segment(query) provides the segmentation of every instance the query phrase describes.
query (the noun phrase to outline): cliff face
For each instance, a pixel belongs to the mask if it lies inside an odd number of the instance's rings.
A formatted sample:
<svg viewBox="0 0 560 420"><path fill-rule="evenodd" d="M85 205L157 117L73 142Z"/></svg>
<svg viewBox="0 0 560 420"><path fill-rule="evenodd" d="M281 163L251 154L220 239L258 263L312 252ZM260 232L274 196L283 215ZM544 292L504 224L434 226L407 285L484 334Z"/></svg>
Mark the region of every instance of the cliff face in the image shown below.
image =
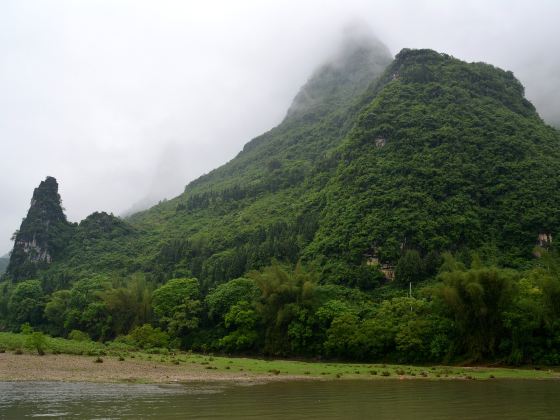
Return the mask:
<svg viewBox="0 0 560 420"><path fill-rule="evenodd" d="M58 184L55 178L47 177L34 191L29 210L14 238L14 247L10 256L10 261L6 271L9 276L15 281L33 277L38 269L48 266L62 249L73 226L67 220L61 205L61 200L58 190Z"/></svg>

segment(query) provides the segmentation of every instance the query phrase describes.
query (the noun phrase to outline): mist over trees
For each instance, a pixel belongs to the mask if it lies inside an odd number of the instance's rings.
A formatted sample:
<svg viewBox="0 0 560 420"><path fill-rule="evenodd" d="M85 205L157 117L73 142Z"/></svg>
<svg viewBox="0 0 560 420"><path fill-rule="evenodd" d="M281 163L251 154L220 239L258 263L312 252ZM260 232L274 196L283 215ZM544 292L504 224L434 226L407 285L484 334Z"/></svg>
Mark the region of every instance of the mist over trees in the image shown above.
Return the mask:
<svg viewBox="0 0 560 420"><path fill-rule="evenodd" d="M49 177L35 189L27 215L17 232L7 272L0 284L0 329L14 331L34 329L54 335L105 342L113 340L141 348L165 347L240 354L408 362L479 362L560 364L558 328L560 277L560 258L553 239L560 229L558 174L560 167L560 133L543 122L513 74L485 63L467 63L437 51L404 49L393 59L376 37L351 37L336 62L327 62L305 83L282 123L246 144L235 159L188 184L181 195L124 219L98 211L78 223L67 222L55 178Z"/></svg>

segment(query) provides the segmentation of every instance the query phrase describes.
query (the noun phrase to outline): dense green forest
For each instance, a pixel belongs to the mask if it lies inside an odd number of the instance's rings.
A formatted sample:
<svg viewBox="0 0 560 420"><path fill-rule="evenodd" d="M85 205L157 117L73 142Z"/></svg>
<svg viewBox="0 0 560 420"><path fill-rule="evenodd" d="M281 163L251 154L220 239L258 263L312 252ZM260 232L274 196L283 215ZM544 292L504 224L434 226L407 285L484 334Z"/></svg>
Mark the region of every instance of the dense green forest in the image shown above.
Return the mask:
<svg viewBox="0 0 560 420"><path fill-rule="evenodd" d="M98 211L77 224L66 221L56 180L50 176L35 190L28 214L14 237L14 248L0 288L0 329L15 331L27 324L50 334L105 341L121 340L142 348L167 346L216 352L408 362L436 362L495 361L505 363L560 364L560 259L552 241L560 226L560 133L541 120L513 74L483 63L469 63L429 50L402 50L394 59L380 42L347 43L341 54L317 70L296 97L282 124L248 143L232 161L187 185L182 195L124 219Z"/></svg>

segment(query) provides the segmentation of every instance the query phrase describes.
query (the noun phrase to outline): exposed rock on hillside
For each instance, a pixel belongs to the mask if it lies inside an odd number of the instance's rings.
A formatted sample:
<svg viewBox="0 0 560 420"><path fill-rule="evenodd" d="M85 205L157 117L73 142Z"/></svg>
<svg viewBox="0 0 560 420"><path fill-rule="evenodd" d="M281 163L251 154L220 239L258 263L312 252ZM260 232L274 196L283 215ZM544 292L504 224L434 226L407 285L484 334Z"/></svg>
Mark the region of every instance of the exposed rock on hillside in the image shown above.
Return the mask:
<svg viewBox="0 0 560 420"><path fill-rule="evenodd" d="M55 178L49 176L35 189L27 216L23 220L19 229L14 235L14 246L6 272L15 280L33 277L38 268L45 267L50 264L64 245L73 226L67 220L61 205L61 200L58 190L58 184Z"/></svg>

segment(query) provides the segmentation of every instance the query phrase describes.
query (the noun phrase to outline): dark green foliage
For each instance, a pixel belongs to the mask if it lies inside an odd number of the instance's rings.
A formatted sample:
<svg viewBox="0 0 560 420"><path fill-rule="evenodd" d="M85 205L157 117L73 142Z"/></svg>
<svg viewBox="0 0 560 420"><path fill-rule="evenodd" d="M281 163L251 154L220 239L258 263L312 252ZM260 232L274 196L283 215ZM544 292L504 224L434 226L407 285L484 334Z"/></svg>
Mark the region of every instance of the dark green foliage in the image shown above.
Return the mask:
<svg viewBox="0 0 560 420"><path fill-rule="evenodd" d="M41 324L42 320L43 309L45 304L45 297L39 280L28 280L18 283L10 294L7 307L7 313L8 321L13 328L17 329L21 324L28 323L32 325L37 325Z"/></svg>
<svg viewBox="0 0 560 420"><path fill-rule="evenodd" d="M172 335L176 337L186 337L192 331L198 327L199 321L200 305L199 294L200 294L198 281L195 279L179 278L170 280L164 285L154 291L152 304L154 315L159 324Z"/></svg>
<svg viewBox="0 0 560 420"><path fill-rule="evenodd" d="M363 109L347 142L340 150L341 165L325 191L329 200L314 241L310 247L311 256L321 255L350 262L358 261L364 251L376 247L382 260L397 261L403 245L421 252L469 249L492 246L496 248L502 264L516 266L529 256L539 232L558 232L560 220L556 211L560 196L556 174L560 168L560 138L555 130L546 126L523 96L523 88L511 74L482 63L468 64L437 52L403 50L378 84L376 98Z"/></svg>
<svg viewBox="0 0 560 420"><path fill-rule="evenodd" d="M216 320L224 320L226 315L233 306L243 301L248 302L255 301L260 294L260 290L252 279L239 278L220 285L210 292L207 296L205 300L207 307L209 317Z"/></svg>
<svg viewBox="0 0 560 420"><path fill-rule="evenodd" d="M53 293L52 294L49 301L46 305L44 310L44 314L49 326L49 331L54 335L63 336L66 331L66 319L69 308L71 293L69 290L60 290ZM69 338L73 339L75 338L71 337Z"/></svg>
<svg viewBox="0 0 560 420"><path fill-rule="evenodd" d="M312 274L305 272L299 264L293 272L282 269L278 264L266 268L263 272L251 274L261 292L260 298L257 305L257 310L265 327L264 344L264 351L271 354L283 355L289 354L294 346L304 349L306 340L310 339L312 334L309 316L311 316L315 305L314 292L316 281Z"/></svg>
<svg viewBox="0 0 560 420"><path fill-rule="evenodd" d="M404 254L398 261L395 271L395 281L403 286L407 286L411 283L415 283L423 279L425 272L424 263L417 250L407 250Z"/></svg>
<svg viewBox="0 0 560 420"><path fill-rule="evenodd" d="M29 213L16 236L9 269L0 286L0 328L17 330L24 322L51 334L77 336L80 330L93 340L121 339L140 347L178 346L205 351L247 352L285 356L322 356L345 359L414 362L489 360L504 362L560 364L560 259L548 239L532 254L538 235L557 235L560 227L558 172L560 168L560 133L542 123L513 74L482 63L467 63L430 50L402 50L392 63L384 46L358 44L349 46L335 61L320 68L298 94L282 124L248 143L234 160L187 185L183 194L123 220L105 213L94 213L77 225L68 224L62 211L56 181L49 177L36 189ZM412 296L403 288L413 283Z"/></svg>
<svg viewBox="0 0 560 420"><path fill-rule="evenodd" d="M224 326L228 329L229 333L219 340L219 347L229 352L253 350L257 344L258 334L256 330L257 324L259 320L259 316L253 304L244 300L233 305L226 314L224 320Z"/></svg>
<svg viewBox="0 0 560 420"><path fill-rule="evenodd" d="M111 321L111 330L113 335L117 335L124 334L132 329L136 325L140 325L150 320L151 316L151 290L146 284L144 280L136 278L125 287L111 288L103 292L99 295L109 314Z"/></svg>
<svg viewBox="0 0 560 420"><path fill-rule="evenodd" d="M458 271L443 273L441 279L443 283L437 295L455 324L457 333L454 341L460 346L455 351L461 354L465 354L474 360L479 360L485 357L493 357L498 349L500 339L504 332L503 314L512 304L515 273L504 270L483 268L466 271Z"/></svg>

